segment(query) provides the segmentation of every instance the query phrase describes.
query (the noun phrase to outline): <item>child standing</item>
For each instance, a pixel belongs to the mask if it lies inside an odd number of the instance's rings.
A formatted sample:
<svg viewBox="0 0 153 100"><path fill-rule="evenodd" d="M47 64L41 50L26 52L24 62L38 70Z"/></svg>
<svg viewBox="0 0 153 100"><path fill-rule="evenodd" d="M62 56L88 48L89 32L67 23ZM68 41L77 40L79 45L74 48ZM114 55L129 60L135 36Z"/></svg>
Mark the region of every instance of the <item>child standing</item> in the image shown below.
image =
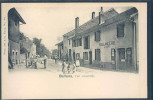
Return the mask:
<svg viewBox="0 0 153 100"><path fill-rule="evenodd" d="M78 72L78 69L80 66L79 56L78 58L77 56L76 63L76 69Z"/></svg>

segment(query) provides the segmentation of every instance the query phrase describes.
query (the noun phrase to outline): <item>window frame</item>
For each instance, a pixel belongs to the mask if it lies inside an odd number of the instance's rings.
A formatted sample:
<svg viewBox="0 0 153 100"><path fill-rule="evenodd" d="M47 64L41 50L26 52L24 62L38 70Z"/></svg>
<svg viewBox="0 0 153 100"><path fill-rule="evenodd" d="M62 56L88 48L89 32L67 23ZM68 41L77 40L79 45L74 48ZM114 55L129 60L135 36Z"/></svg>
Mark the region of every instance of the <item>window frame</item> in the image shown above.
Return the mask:
<svg viewBox="0 0 153 100"><path fill-rule="evenodd" d="M101 41L101 31L99 30L100 31L96 31L94 37L95 35L95 40L96 42Z"/></svg>
<svg viewBox="0 0 153 100"><path fill-rule="evenodd" d="M77 47L76 40L77 39L72 39L72 47Z"/></svg>
<svg viewBox="0 0 153 100"><path fill-rule="evenodd" d="M68 39L69 44L70 46L70 39Z"/></svg>
<svg viewBox="0 0 153 100"><path fill-rule="evenodd" d="M117 38L121 38L125 36L125 31L124 33L125 28L125 24L123 23L119 23L121 24L117 24Z"/></svg>
<svg viewBox="0 0 153 100"><path fill-rule="evenodd" d="M101 61L101 50L100 49L96 49L95 50L95 61ZM99 57L97 57L98 53L97 55L98 50L99 50Z"/></svg>
<svg viewBox="0 0 153 100"><path fill-rule="evenodd" d="M82 38L78 38L77 42L78 41L77 43L79 44L76 46L82 46Z"/></svg>
<svg viewBox="0 0 153 100"><path fill-rule="evenodd" d="M88 60L88 52L83 52L83 58L84 60Z"/></svg>
<svg viewBox="0 0 153 100"><path fill-rule="evenodd" d="M84 39L84 49L90 49L90 36L88 35L89 36L85 36Z"/></svg>

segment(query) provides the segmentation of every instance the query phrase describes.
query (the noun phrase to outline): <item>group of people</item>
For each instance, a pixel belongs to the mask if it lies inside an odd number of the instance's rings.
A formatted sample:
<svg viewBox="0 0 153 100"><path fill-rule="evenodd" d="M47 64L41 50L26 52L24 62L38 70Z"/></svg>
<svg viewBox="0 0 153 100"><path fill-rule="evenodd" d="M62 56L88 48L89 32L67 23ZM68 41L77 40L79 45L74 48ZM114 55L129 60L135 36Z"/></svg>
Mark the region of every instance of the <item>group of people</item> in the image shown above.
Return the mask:
<svg viewBox="0 0 153 100"><path fill-rule="evenodd" d="M80 62L78 57L76 60L77 61L72 62L68 62L67 64L66 59L63 60L62 67L62 71L64 74L69 73L76 73L74 72L78 71L78 70L80 66Z"/></svg>

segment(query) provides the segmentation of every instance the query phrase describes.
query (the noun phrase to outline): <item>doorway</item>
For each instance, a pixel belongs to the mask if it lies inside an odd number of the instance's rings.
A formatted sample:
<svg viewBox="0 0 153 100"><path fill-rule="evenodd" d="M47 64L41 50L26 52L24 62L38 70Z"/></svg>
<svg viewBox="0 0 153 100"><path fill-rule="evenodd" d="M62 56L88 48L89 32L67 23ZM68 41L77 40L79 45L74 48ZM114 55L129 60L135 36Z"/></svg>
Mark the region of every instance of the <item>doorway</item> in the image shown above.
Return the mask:
<svg viewBox="0 0 153 100"><path fill-rule="evenodd" d="M69 61L71 61L71 49L69 49Z"/></svg>
<svg viewBox="0 0 153 100"><path fill-rule="evenodd" d="M127 54L126 52L127 60L126 62L128 67L131 67L132 65L132 48L127 48L126 50Z"/></svg>
<svg viewBox="0 0 153 100"><path fill-rule="evenodd" d="M119 56L118 65L120 69L123 69L125 66L126 61L125 60L125 48L118 48L118 52Z"/></svg>
<svg viewBox="0 0 153 100"><path fill-rule="evenodd" d="M89 51L89 64L92 64L92 51Z"/></svg>
<svg viewBox="0 0 153 100"><path fill-rule="evenodd" d="M73 52L73 61L75 61L75 52Z"/></svg>

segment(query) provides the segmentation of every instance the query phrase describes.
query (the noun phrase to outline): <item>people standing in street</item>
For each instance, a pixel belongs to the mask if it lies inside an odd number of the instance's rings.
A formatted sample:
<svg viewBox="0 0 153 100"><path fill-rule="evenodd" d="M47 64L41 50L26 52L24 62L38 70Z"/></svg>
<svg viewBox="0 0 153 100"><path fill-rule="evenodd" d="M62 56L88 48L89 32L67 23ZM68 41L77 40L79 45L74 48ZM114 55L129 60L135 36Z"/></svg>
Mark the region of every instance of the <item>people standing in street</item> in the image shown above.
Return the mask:
<svg viewBox="0 0 153 100"><path fill-rule="evenodd" d="M75 63L76 65L76 70L77 72L80 66L80 63L79 58L78 56Z"/></svg>
<svg viewBox="0 0 153 100"><path fill-rule="evenodd" d="M36 56L35 63L35 69L37 69L37 66L38 56Z"/></svg>
<svg viewBox="0 0 153 100"><path fill-rule="evenodd" d="M8 55L9 65L9 69L13 69L13 64L10 57Z"/></svg>
<svg viewBox="0 0 153 100"><path fill-rule="evenodd" d="M67 64L65 59L64 58L62 65L62 71L64 74L68 73L68 68L69 64Z"/></svg>

